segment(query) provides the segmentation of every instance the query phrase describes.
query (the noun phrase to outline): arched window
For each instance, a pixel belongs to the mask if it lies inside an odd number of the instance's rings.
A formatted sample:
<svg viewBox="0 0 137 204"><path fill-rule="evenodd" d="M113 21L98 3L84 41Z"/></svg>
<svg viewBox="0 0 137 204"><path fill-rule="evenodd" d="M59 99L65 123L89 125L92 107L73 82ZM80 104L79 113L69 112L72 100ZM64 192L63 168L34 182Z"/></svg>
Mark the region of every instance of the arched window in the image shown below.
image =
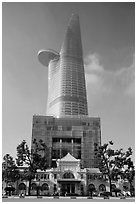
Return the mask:
<svg viewBox="0 0 137 204"><path fill-rule="evenodd" d="M114 184L111 185L112 190L116 189L116 185Z"/></svg>
<svg viewBox="0 0 137 204"><path fill-rule="evenodd" d="M70 172L66 172L65 174L64 172L63 178L75 178L73 174Z"/></svg>
<svg viewBox="0 0 137 204"><path fill-rule="evenodd" d="M93 184L89 184L88 189L88 193L87 191L88 195L91 195L92 197L93 192L96 191L95 185Z"/></svg>
<svg viewBox="0 0 137 204"><path fill-rule="evenodd" d="M128 186L124 185L123 186L123 190L126 191L128 190Z"/></svg>
<svg viewBox="0 0 137 204"><path fill-rule="evenodd" d="M36 190L37 189L37 185L34 183L32 183L31 186L31 190Z"/></svg>
<svg viewBox="0 0 137 204"><path fill-rule="evenodd" d="M26 185L24 183L20 183L18 187L19 190L26 190Z"/></svg>
<svg viewBox="0 0 137 204"><path fill-rule="evenodd" d="M95 189L95 185L93 184L89 184L88 189L90 191L96 190Z"/></svg>
<svg viewBox="0 0 137 204"><path fill-rule="evenodd" d="M42 190L49 190L49 187L47 183L44 183L42 186Z"/></svg>
<svg viewBox="0 0 137 204"><path fill-rule="evenodd" d="M99 187L99 191L106 191L106 186L103 184L102 183Z"/></svg>

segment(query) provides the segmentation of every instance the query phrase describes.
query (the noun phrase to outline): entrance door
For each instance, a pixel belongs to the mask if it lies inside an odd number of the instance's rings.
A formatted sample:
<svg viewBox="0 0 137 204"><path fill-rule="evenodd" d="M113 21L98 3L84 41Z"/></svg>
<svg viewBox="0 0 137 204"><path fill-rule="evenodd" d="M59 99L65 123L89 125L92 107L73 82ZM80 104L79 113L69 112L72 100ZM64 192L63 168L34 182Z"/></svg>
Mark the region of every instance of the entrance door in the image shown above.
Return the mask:
<svg viewBox="0 0 137 204"><path fill-rule="evenodd" d="M75 193L75 184L71 184L71 193Z"/></svg>
<svg viewBox="0 0 137 204"><path fill-rule="evenodd" d="M71 185L69 184L67 184L67 188L65 189L67 189L67 193L71 193Z"/></svg>
<svg viewBox="0 0 137 204"><path fill-rule="evenodd" d="M66 190L67 188L67 193L75 193L75 184L67 184L66 183L67 187Z"/></svg>
<svg viewBox="0 0 137 204"><path fill-rule="evenodd" d="M61 191L63 195L66 193L68 194L73 193L75 193L75 184L67 183L66 184L62 184L61 187Z"/></svg>

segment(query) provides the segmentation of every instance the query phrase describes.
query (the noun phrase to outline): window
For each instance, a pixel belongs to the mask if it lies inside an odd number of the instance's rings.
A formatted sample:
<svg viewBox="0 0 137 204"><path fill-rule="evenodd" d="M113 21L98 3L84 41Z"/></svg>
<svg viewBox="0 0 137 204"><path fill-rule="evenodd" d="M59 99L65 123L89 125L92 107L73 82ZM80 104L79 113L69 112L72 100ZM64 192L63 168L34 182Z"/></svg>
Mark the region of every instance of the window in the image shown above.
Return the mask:
<svg viewBox="0 0 137 204"><path fill-rule="evenodd" d="M59 127L55 126L54 125L53 130L57 130L56 131L59 129L57 128Z"/></svg>
<svg viewBox="0 0 137 204"><path fill-rule="evenodd" d="M95 185L93 184L89 184L88 189L89 192L94 191L95 191Z"/></svg>
<svg viewBox="0 0 137 204"><path fill-rule="evenodd" d="M56 168L57 166L57 165L56 161L52 160L52 166L50 167Z"/></svg>
<svg viewBox="0 0 137 204"><path fill-rule="evenodd" d="M62 126L58 126L58 130L61 131L62 130Z"/></svg>
<svg viewBox="0 0 137 204"><path fill-rule="evenodd" d="M52 142L60 142L60 138L52 138Z"/></svg>
<svg viewBox="0 0 137 204"><path fill-rule="evenodd" d="M63 176L63 178L75 178L73 174L70 172L66 172Z"/></svg>
<svg viewBox="0 0 137 204"><path fill-rule="evenodd" d="M98 145L97 143L94 143L94 151L98 151L98 147L97 149Z"/></svg>
<svg viewBox="0 0 137 204"><path fill-rule="evenodd" d="M62 148L61 155L62 153L61 157L62 157L66 156L68 152L71 152L67 150L68 149ZM59 158L59 157L58 156L58 158Z"/></svg>
<svg viewBox="0 0 137 204"><path fill-rule="evenodd" d="M87 132L83 131L83 137L86 137L86 133Z"/></svg>
<svg viewBox="0 0 137 204"><path fill-rule="evenodd" d="M55 159L60 158L60 149L53 149L52 152L52 159Z"/></svg>
<svg viewBox="0 0 137 204"><path fill-rule="evenodd" d="M44 183L42 186L42 190L49 190L49 187L47 183Z"/></svg>
<svg viewBox="0 0 137 204"><path fill-rule="evenodd" d="M18 189L21 190L26 190L26 185L24 183L20 183Z"/></svg>
<svg viewBox="0 0 137 204"><path fill-rule="evenodd" d="M51 127L47 127L47 130L51 130Z"/></svg>
<svg viewBox="0 0 137 204"><path fill-rule="evenodd" d="M106 186L103 184L102 183L99 187L99 191L106 191Z"/></svg>
<svg viewBox="0 0 137 204"><path fill-rule="evenodd" d="M72 129L71 125L70 127L69 125L66 129L68 130L66 131L71 131Z"/></svg>
<svg viewBox="0 0 137 204"><path fill-rule="evenodd" d="M37 185L34 183L32 183L31 186L31 190L36 190L37 189Z"/></svg>
<svg viewBox="0 0 137 204"><path fill-rule="evenodd" d="M71 138L62 138L62 142L72 143L71 142Z"/></svg>
<svg viewBox="0 0 137 204"><path fill-rule="evenodd" d="M53 123L53 121L49 121L51 120L47 121L49 125L52 125Z"/></svg>
<svg viewBox="0 0 137 204"><path fill-rule="evenodd" d="M81 138L74 138L73 141L74 143L81 144Z"/></svg>
<svg viewBox="0 0 137 204"><path fill-rule="evenodd" d="M93 124L94 127L99 127L100 126L99 121L94 121Z"/></svg>

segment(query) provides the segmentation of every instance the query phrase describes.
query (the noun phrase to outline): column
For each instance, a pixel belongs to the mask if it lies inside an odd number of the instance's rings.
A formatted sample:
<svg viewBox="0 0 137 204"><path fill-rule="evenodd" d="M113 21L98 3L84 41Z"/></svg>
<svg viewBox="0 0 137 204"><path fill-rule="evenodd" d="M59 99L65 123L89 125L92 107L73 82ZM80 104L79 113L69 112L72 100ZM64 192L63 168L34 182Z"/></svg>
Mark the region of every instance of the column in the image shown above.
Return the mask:
<svg viewBox="0 0 137 204"><path fill-rule="evenodd" d="M73 152L73 138L71 139L72 149L72 154L74 157Z"/></svg>
<svg viewBox="0 0 137 204"><path fill-rule="evenodd" d="M60 160L62 156L61 152L62 153L61 151L62 145L62 139L60 139Z"/></svg>

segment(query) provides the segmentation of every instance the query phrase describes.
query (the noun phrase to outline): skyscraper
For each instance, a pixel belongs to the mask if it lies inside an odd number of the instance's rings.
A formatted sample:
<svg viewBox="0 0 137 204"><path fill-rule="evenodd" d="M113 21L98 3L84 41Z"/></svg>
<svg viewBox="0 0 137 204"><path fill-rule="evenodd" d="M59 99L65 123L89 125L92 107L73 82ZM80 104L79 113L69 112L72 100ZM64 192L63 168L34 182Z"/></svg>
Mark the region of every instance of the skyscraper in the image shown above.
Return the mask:
<svg viewBox="0 0 137 204"><path fill-rule="evenodd" d="M49 157L50 165L53 166L55 165L57 159L64 157L68 153L69 153L81 161L81 165L84 167L98 167L97 151L97 147L101 144L101 133L100 118L96 117L89 117L88 114L85 78L83 59L81 37L79 19L78 15L73 14L69 22L61 49L60 53L50 49L46 50L43 50L38 53L38 58L41 63L49 68L49 72L48 81L49 79L48 89L47 116L33 115L32 142L32 149L33 147L33 139L38 140L42 139L46 144L49 150Z"/></svg>
<svg viewBox="0 0 137 204"><path fill-rule="evenodd" d="M88 115L86 90L84 70L82 48L81 37L79 19L78 15L73 14L69 22L66 32L65 38L62 45L60 53L55 52L57 51L50 50L40 51L38 54L39 61L44 65L49 67L49 85L48 96L47 111L47 115L52 115L62 117L69 115Z"/></svg>

